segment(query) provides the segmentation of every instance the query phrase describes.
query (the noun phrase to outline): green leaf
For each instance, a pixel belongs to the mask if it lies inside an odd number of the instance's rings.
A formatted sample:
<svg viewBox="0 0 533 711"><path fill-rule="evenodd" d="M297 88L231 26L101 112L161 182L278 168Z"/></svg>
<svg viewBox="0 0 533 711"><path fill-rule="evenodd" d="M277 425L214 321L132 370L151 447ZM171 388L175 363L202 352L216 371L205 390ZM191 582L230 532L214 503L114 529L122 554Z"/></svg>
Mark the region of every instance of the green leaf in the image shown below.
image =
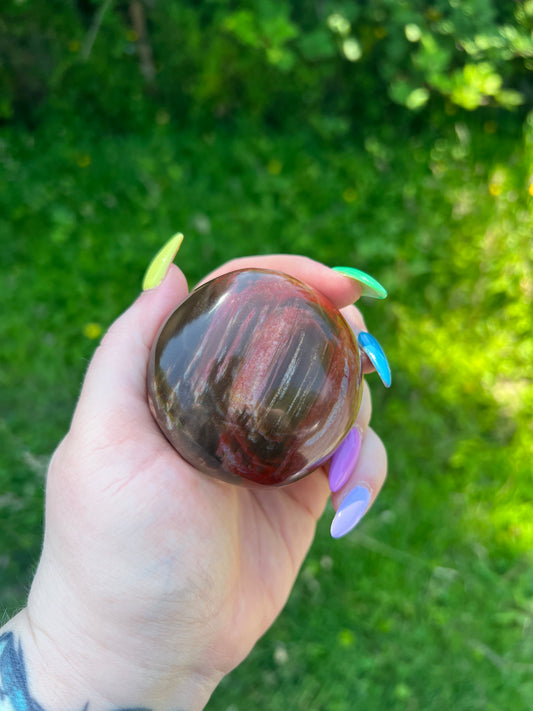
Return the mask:
<svg viewBox="0 0 533 711"><path fill-rule="evenodd" d="M423 107L427 102L429 98L430 94L427 88L423 87L418 88L410 92L405 101L405 104L408 109L413 110L419 109Z"/></svg>
<svg viewBox="0 0 533 711"><path fill-rule="evenodd" d="M330 33L326 31L323 26L313 31L301 34L298 40L297 44L304 58L313 61L317 61L329 59L337 55L338 52L336 44Z"/></svg>

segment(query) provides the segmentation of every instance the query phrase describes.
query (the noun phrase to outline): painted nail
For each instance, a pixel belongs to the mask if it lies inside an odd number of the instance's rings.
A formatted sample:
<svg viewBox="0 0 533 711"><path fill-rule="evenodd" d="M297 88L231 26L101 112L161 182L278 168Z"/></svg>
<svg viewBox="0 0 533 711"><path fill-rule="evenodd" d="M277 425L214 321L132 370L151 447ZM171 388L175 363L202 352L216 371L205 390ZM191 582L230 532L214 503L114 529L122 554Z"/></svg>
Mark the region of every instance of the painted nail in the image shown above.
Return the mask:
<svg viewBox="0 0 533 711"><path fill-rule="evenodd" d="M370 491L364 486L358 485L350 492L342 502L332 522L330 531L333 538L339 538L345 535L349 532L357 525L364 515L368 508L370 501Z"/></svg>
<svg viewBox="0 0 533 711"><path fill-rule="evenodd" d="M360 452L362 440L362 436L361 431L358 426L354 426L334 453L331 459L329 473L329 483L331 491L335 492L341 489L348 480L356 465Z"/></svg>
<svg viewBox="0 0 533 711"><path fill-rule="evenodd" d="M363 331L358 334L357 338L359 345L368 357L374 366L385 387L390 387L391 383L391 370L388 361L382 348L377 340L369 333Z"/></svg>
<svg viewBox="0 0 533 711"><path fill-rule="evenodd" d="M177 233L165 244L155 256L151 262L143 278L142 289L144 291L152 289L158 286L163 280L183 241L183 234Z"/></svg>
<svg viewBox="0 0 533 711"><path fill-rule="evenodd" d="M383 299L387 297L387 291L379 282L368 274L358 269L350 267L334 267L333 270L346 276L360 283L362 290L362 295L379 299Z"/></svg>

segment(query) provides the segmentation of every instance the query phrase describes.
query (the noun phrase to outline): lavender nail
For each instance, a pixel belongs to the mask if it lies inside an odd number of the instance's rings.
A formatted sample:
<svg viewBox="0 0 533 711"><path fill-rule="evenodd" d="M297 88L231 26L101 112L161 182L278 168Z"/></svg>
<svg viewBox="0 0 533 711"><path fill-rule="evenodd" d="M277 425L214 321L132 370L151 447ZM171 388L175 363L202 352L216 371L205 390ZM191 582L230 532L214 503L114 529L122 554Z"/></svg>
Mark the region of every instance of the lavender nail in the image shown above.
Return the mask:
<svg viewBox="0 0 533 711"><path fill-rule="evenodd" d="M356 465L359 455L361 447L362 439L361 433L358 427L354 426L334 453L331 459L329 473L329 483L331 491L335 492L341 489L348 480Z"/></svg>
<svg viewBox="0 0 533 711"><path fill-rule="evenodd" d="M353 529L359 522L365 513L370 503L370 492L366 487L359 485L354 488L346 497L342 502L332 522L330 531L333 538L339 538L345 535Z"/></svg>

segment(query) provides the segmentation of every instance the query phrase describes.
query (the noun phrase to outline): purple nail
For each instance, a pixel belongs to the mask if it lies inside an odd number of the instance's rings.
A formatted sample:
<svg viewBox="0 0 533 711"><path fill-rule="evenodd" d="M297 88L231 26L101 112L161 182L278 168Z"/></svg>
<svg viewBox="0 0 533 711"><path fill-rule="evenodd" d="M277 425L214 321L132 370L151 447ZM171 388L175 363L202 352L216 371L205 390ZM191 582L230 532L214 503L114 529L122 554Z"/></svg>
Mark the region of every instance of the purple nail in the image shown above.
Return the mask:
<svg viewBox="0 0 533 711"><path fill-rule="evenodd" d="M361 447L362 439L361 433L358 427L354 426L334 453L331 459L329 473L329 483L331 491L335 492L341 489L348 480L356 465L359 455Z"/></svg>
<svg viewBox="0 0 533 711"><path fill-rule="evenodd" d="M340 538L352 530L359 522L365 513L370 503L370 492L366 487L359 485L354 488L346 497L342 502L332 522L330 531L333 538Z"/></svg>

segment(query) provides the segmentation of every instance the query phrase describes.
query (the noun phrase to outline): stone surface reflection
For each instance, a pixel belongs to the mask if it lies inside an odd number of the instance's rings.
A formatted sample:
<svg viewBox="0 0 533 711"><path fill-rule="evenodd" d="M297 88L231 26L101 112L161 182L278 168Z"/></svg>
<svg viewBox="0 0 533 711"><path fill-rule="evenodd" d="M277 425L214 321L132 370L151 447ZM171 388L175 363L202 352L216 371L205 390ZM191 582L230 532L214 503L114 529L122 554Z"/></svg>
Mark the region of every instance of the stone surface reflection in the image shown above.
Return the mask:
<svg viewBox="0 0 533 711"><path fill-rule="evenodd" d="M328 457L342 440L354 422L360 403L362 376L359 350L351 331L338 310L321 294L287 275L267 270L247 269L229 273L200 286L172 313L162 328L153 346L148 370L148 391L151 410L163 432L182 457L201 471L233 483L248 485L279 485L293 482L309 473Z"/></svg>

